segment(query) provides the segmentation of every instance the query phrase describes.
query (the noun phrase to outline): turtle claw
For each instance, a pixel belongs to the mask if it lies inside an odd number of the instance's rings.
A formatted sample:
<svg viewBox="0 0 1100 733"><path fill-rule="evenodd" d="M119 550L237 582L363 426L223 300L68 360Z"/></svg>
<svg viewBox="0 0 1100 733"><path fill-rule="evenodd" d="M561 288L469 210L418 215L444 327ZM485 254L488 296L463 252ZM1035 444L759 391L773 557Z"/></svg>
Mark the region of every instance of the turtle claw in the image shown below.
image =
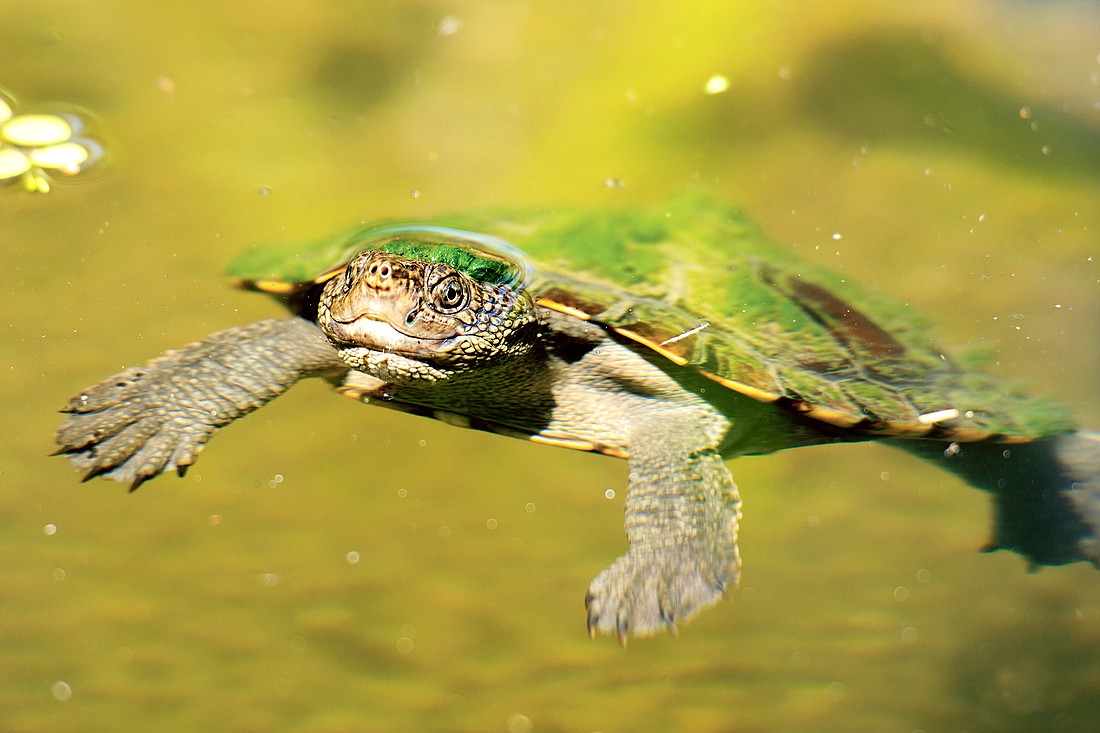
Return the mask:
<svg viewBox="0 0 1100 733"><path fill-rule="evenodd" d="M588 610L586 623L587 631L590 640L594 640L597 633L601 630L599 613L590 606L595 599L593 595L590 593L586 595L585 603ZM615 622L615 632L617 640L621 647L626 648L628 642L630 627L629 621L626 617L618 616Z"/></svg>
<svg viewBox="0 0 1100 733"><path fill-rule="evenodd" d="M110 471L113 467L106 465L96 465L86 472L81 479L82 483L87 482Z"/></svg>
<svg viewBox="0 0 1100 733"><path fill-rule="evenodd" d="M592 638L598 633L615 635L621 645L625 647L629 636L648 636L663 628L674 637L678 636L678 621L685 620L721 599L729 582L736 582L738 571L736 564L718 569L708 567L702 559L694 556L685 548L660 552L633 549L602 572L593 580L586 598L588 634Z"/></svg>
<svg viewBox="0 0 1100 733"><path fill-rule="evenodd" d="M621 648L626 648L628 641L629 624L625 622L625 619L619 619L619 623L617 625L617 640Z"/></svg>
<svg viewBox="0 0 1100 733"><path fill-rule="evenodd" d="M591 605L594 598L591 593L587 593L585 599L585 607L587 611L586 628L590 640L595 639L599 622L599 616L597 612L592 609Z"/></svg>
<svg viewBox="0 0 1100 733"><path fill-rule="evenodd" d="M217 429L273 399L303 376L325 374L340 365L336 354L315 325L299 318L263 321L217 332L202 340L154 359L146 366L129 368L79 393L62 411L66 416L56 435L57 455L66 455L87 480L99 476L129 484L131 491L170 468L182 476Z"/></svg>

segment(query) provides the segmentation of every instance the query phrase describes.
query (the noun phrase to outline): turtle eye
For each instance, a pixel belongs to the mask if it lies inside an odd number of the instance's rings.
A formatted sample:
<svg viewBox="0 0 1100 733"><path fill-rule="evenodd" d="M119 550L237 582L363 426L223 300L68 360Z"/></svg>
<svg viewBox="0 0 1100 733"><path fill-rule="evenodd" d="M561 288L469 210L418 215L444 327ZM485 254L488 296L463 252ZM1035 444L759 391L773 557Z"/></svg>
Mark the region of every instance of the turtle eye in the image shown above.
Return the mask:
<svg viewBox="0 0 1100 733"><path fill-rule="evenodd" d="M455 274L442 280L436 285L433 292L436 310L448 314L459 311L466 307L469 297L468 287L464 281Z"/></svg>

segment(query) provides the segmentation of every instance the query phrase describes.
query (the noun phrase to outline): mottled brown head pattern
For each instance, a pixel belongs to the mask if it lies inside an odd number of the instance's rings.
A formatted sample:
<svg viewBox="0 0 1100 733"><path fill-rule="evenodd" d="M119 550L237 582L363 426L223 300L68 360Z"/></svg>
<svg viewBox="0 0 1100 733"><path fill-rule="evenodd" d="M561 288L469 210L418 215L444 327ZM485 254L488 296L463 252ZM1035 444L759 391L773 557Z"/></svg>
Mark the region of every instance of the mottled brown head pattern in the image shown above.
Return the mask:
<svg viewBox="0 0 1100 733"><path fill-rule="evenodd" d="M383 251L367 250L351 260L344 273L326 282L318 310L318 323L348 364L391 382L397 377L440 379L454 372L486 366L529 351L535 340L535 305L527 292L514 285L483 282L448 264L421 260Z"/></svg>

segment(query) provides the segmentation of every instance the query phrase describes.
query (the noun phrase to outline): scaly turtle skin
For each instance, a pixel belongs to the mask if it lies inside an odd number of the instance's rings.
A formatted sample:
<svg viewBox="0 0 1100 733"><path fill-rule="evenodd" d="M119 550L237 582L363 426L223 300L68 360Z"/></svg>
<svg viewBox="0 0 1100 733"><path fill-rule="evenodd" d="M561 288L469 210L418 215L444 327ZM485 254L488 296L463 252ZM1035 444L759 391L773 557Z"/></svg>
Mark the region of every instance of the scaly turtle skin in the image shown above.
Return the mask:
<svg viewBox="0 0 1100 733"><path fill-rule="evenodd" d="M252 250L230 270L239 285L277 295L294 315L227 329L90 387L71 401L56 441L78 469L136 486L170 468L183 473L216 429L263 405L304 377L325 377L350 397L463 425L629 459L630 476L625 509L629 550L593 580L586 597L589 633L648 634L688 618L738 581L740 562L736 539L742 504L725 460L810 444L880 439L933 461L994 495L997 515L991 549L1011 548L1039 565L1100 560L1100 437L1075 431L1064 412L1044 401L1013 394L981 373L959 370L931 343L922 322L894 303L871 297L839 278L797 262L727 207L686 196L654 211L560 212L449 217L416 224L378 224L309 248Z"/></svg>

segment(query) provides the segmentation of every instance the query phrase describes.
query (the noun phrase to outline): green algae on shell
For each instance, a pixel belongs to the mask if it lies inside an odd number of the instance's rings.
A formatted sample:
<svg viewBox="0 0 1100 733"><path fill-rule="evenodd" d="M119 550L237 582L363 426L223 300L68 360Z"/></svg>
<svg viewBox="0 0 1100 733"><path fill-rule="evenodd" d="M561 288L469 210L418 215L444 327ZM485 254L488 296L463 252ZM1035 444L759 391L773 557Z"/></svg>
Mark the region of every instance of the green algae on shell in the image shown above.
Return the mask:
<svg viewBox="0 0 1100 733"><path fill-rule="evenodd" d="M501 211L429 218L418 223L390 222L364 227L312 245L252 248L228 269L237 284L293 300L317 283L339 275L354 255L383 241L401 241L400 247L430 251L446 231L475 247L491 242L527 269L526 286L539 305L606 327L681 366L694 368L719 385L763 403L779 402L817 422L866 435L909 437L927 436L962 442L992 439L1004 442L1025 442L1063 433L1071 424L1064 410L1043 399L1025 399L1007 392L987 374L956 370L930 338L927 323L900 302L870 293L831 272L800 261L789 248L774 243L735 209L697 195L685 195L655 209Z"/></svg>

